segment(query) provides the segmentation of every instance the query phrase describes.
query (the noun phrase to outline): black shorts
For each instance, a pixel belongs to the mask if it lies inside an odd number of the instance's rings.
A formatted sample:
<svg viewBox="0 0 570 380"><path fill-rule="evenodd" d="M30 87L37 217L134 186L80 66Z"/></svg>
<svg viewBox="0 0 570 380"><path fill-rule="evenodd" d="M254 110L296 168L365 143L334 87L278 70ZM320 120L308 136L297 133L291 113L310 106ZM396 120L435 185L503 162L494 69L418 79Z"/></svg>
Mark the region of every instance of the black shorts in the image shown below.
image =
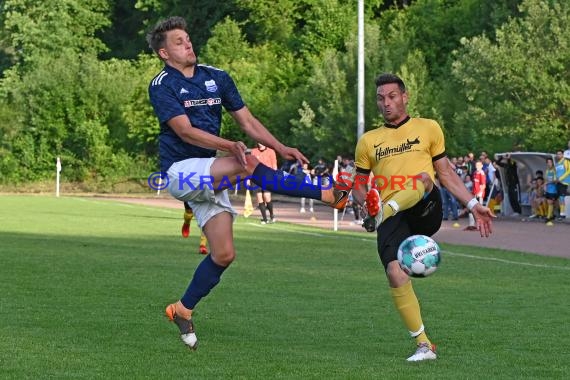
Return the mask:
<svg viewBox="0 0 570 380"><path fill-rule="evenodd" d="M398 213L391 217L381 224L377 231L377 243L378 253L385 270L389 262L397 260L397 254L399 246L403 240L410 236L417 234L431 236L439 230L442 222L442 203L439 189L434 185L433 189L426 198L423 199L411 208Z"/></svg>
<svg viewBox="0 0 570 380"><path fill-rule="evenodd" d="M558 199L559 196L558 193L552 193L546 192L544 196L547 200L554 200Z"/></svg>
<svg viewBox="0 0 570 380"><path fill-rule="evenodd" d="M568 185L563 183L560 183L560 182L556 184L557 192L559 197L565 196L567 195Z"/></svg>

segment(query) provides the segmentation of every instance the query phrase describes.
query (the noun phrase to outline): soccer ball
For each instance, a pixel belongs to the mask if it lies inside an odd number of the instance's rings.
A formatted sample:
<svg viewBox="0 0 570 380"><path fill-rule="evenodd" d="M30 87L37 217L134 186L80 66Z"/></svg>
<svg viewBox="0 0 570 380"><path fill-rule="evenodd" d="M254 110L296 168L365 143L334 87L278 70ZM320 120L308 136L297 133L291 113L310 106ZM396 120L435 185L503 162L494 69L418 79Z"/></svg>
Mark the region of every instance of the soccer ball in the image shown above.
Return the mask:
<svg viewBox="0 0 570 380"><path fill-rule="evenodd" d="M413 277L425 277L434 273L440 264L441 258L440 250L438 244L430 237L422 235L413 235L404 240L400 245L398 251L398 259L400 266L404 272Z"/></svg>

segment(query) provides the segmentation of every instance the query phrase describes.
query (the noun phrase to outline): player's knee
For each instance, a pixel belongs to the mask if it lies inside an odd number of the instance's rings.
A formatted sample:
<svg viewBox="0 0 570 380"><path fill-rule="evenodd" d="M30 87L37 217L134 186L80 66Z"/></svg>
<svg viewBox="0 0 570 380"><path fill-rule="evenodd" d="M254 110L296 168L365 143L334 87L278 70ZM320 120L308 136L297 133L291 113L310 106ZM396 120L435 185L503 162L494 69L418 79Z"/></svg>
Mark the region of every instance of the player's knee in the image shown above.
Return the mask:
<svg viewBox="0 0 570 380"><path fill-rule="evenodd" d="M236 254L235 249L231 248L227 249L217 249L214 253L214 250L212 250L212 254L214 257L214 261L219 265L227 267L228 266L235 260Z"/></svg>
<svg viewBox="0 0 570 380"><path fill-rule="evenodd" d="M246 169L249 174L252 174L255 169L259 163L259 161L256 157L251 155L247 155L246 158Z"/></svg>
<svg viewBox="0 0 570 380"><path fill-rule="evenodd" d="M409 276L401 269L399 264L397 260L394 260L389 263L386 269L386 274L390 287L395 288L401 287L406 284L409 280Z"/></svg>

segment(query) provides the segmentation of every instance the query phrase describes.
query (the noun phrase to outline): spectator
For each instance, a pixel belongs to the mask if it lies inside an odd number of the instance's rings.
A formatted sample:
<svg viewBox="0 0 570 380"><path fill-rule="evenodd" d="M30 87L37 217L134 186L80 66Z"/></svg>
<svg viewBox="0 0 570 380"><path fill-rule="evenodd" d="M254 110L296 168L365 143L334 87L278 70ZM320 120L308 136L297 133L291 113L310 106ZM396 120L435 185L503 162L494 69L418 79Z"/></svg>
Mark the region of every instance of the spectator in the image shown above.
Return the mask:
<svg viewBox="0 0 570 380"><path fill-rule="evenodd" d="M475 165L476 166L476 170L473 176L473 190L472 192L479 202L482 202L485 193L486 185L486 176L483 170L483 164L481 161L477 161ZM475 220L472 213L469 211L469 225L463 230L472 231L476 231Z"/></svg>
<svg viewBox="0 0 570 380"><path fill-rule="evenodd" d="M522 212L520 204L520 185L519 181L517 165L515 161L511 158L510 154L498 156L497 165L505 168L505 177L507 188L507 193L509 198L509 202L514 213L519 214Z"/></svg>
<svg viewBox="0 0 570 380"><path fill-rule="evenodd" d="M313 180L312 175L313 171L309 168L308 164L304 163L302 167L302 171L305 175L305 181L308 183L313 183ZM305 207L306 203L306 198L302 197L300 201L301 204L300 213L305 213L306 211ZM314 211L314 203L313 199L309 199L309 212L313 213Z"/></svg>
<svg viewBox="0 0 570 380"><path fill-rule="evenodd" d="M470 151L466 157L465 155L464 164L467 169L466 173L470 175L472 178L474 171L475 173L475 167L474 154L471 152Z"/></svg>
<svg viewBox="0 0 570 380"><path fill-rule="evenodd" d="M565 200L568 193L568 189L570 184L570 159L565 158L561 149L556 152L556 161L555 166L557 178L558 178L557 187L559 205L560 211L559 219L563 221L566 217L566 211Z"/></svg>
<svg viewBox="0 0 570 380"><path fill-rule="evenodd" d="M553 158L547 158L546 161L545 180L546 182L544 187L545 191L545 196L547 203L547 212L546 223L551 222L554 218L554 209L555 203L558 198L557 184L558 180L556 175L556 171L554 167Z"/></svg>
<svg viewBox="0 0 570 380"><path fill-rule="evenodd" d="M544 218L546 214L546 200L544 196L545 192L544 191L544 179L541 177L537 177L535 180L535 193L533 197L533 202L531 206L533 210L533 215L532 213L531 218L535 217L538 218Z"/></svg>
<svg viewBox="0 0 570 380"><path fill-rule="evenodd" d="M495 172L496 172L496 168L494 167L493 163L489 157L488 156L484 159L484 163L486 166L485 172L486 174L486 182L488 185L486 189L485 199L489 199L494 195L490 193L493 191L493 187L496 175Z"/></svg>

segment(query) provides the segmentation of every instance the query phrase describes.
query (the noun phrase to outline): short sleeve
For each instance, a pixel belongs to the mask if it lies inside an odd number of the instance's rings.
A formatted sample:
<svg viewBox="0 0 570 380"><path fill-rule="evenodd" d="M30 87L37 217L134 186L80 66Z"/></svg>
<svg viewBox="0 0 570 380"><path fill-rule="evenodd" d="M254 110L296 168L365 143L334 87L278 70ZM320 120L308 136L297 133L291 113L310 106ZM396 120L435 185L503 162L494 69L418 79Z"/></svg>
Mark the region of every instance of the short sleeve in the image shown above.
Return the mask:
<svg viewBox="0 0 570 380"><path fill-rule="evenodd" d="M355 164L356 168L368 170L372 170L370 159L368 152L369 151L368 146L364 138L360 138L357 144L355 152Z"/></svg>
<svg viewBox="0 0 570 380"><path fill-rule="evenodd" d="M430 148L430 152L433 162L440 158L444 157L446 155L445 150L445 140L443 132L439 124L434 121L432 127L432 131L431 135L432 141Z"/></svg>
<svg viewBox="0 0 570 380"><path fill-rule="evenodd" d="M235 83L229 74L222 72L223 79L222 81L223 85L222 98L222 104L226 110L232 112L237 111L244 107L245 105Z"/></svg>
<svg viewBox="0 0 570 380"><path fill-rule="evenodd" d="M164 84L160 85L152 86L149 89L149 97L155 113L160 123L166 122L174 117L186 114L185 110L177 97L170 87Z"/></svg>

